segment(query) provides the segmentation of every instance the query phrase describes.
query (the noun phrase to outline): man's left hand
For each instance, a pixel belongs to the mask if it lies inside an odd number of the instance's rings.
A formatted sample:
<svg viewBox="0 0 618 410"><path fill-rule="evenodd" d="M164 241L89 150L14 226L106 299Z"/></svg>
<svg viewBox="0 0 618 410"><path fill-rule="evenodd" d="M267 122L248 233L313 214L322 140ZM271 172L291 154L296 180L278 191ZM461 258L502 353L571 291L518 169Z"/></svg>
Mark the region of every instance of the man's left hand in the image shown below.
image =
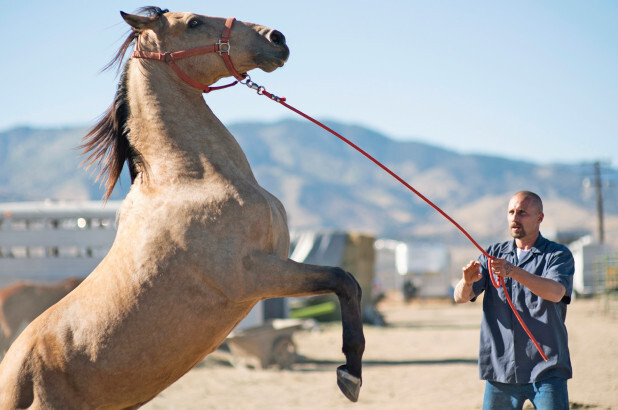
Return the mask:
<svg viewBox="0 0 618 410"><path fill-rule="evenodd" d="M499 276L503 277L507 277L511 275L511 274L517 267L507 260L503 259L496 258L491 261L492 269L493 273Z"/></svg>

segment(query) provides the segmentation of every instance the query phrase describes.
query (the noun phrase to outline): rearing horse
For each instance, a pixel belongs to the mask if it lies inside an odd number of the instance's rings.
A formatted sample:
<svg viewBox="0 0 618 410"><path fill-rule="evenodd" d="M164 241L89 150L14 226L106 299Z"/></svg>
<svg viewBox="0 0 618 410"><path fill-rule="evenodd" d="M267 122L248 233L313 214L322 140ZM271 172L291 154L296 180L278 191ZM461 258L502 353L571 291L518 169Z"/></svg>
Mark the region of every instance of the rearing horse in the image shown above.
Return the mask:
<svg viewBox="0 0 618 410"><path fill-rule="evenodd" d="M283 65L290 54L282 33L258 25L189 13L175 13L150 7L135 15L121 14L133 30L112 62L121 62L125 51L135 42L136 54L125 64L113 106L86 138L83 148L91 154L88 163L100 166L108 198L127 159L133 183L121 209L116 239L107 256L79 287L31 323L11 347L0 365L0 408L138 408L182 376L217 347L258 301L269 298L334 293L339 297L343 326L343 351L347 362L337 369L338 384L347 398L356 402L361 384L361 364L364 342L360 308L361 289L352 275L339 268L307 265L288 260L289 236L285 211L280 202L258 184L238 143L205 103L201 93L218 79L258 68L269 72Z"/></svg>

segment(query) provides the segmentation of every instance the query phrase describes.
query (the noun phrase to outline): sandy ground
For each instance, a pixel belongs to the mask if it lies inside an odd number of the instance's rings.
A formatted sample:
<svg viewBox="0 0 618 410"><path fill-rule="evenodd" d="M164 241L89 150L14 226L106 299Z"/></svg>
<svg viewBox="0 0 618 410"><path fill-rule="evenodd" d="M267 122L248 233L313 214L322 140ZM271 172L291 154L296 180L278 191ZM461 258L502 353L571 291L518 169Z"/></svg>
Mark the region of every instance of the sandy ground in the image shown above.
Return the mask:
<svg viewBox="0 0 618 410"><path fill-rule="evenodd" d="M485 383L478 380L477 357L481 304L454 305L443 301L415 301L407 305L392 297L378 307L390 326L384 327L365 326L367 346L364 358L363 385L358 403L351 403L340 393L336 384L336 367L344 361L340 352L341 326L335 323L322 324L319 331L298 331L293 334L299 359L290 370L266 369L257 370L232 367L220 352L210 356L143 408L150 409L403 409L480 409ZM605 311L603 301L578 299L569 307L567 319L574 376L568 383L572 409L618 409L618 314Z"/></svg>

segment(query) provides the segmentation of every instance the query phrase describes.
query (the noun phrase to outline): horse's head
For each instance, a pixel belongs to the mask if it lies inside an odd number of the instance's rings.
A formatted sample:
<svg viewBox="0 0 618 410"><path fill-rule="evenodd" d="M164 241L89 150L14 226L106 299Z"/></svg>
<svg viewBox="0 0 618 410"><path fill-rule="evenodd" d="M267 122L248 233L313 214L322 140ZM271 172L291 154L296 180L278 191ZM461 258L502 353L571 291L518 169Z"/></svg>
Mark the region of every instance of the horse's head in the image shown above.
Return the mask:
<svg viewBox="0 0 618 410"><path fill-rule="evenodd" d="M147 76L150 68L165 67L165 62L187 83L206 93L211 89L210 85L222 78L232 75L240 80L247 71L257 68L270 72L283 65L290 54L283 35L279 32L259 25L221 18L185 13L172 13L156 7L147 7L134 14L120 13L133 30L106 69L116 65L121 66L128 49L135 43L134 57L139 57L136 63L141 65L137 71ZM97 180L101 179L105 185L104 199L109 198L122 170L124 161L128 160L132 182L143 168L138 165L143 163L139 153L130 144L128 138L130 130L127 124L130 113L128 98L128 70L133 64L124 64L124 69L113 104L99 122L84 138L80 147L88 157L81 163L87 167L99 167Z"/></svg>
<svg viewBox="0 0 618 410"><path fill-rule="evenodd" d="M244 73L255 68L270 72L283 65L289 56L289 52L284 36L280 32L259 25L236 21L229 32L229 43L209 52L193 54L193 50L219 44L226 29L226 19L199 15L192 13L170 12L156 8L149 8L150 16L128 14L121 12L123 18L133 29L136 39L136 50L163 54L190 51L190 58L184 57L176 63L187 76L198 83L210 85L221 78L233 74L234 69L239 73ZM233 69L229 70L218 51L227 52L231 60Z"/></svg>

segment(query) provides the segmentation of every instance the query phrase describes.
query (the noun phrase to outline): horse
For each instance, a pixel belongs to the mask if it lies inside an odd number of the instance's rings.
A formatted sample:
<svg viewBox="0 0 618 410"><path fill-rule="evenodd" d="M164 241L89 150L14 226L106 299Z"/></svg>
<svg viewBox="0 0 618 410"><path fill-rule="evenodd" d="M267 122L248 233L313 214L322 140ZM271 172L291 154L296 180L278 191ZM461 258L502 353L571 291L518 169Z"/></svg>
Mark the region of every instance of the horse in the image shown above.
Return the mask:
<svg viewBox="0 0 618 410"><path fill-rule="evenodd" d="M117 235L107 256L76 289L32 322L11 346L0 366L0 408L137 408L155 397L218 347L258 301L270 298L334 293L339 299L342 318L342 349L346 362L337 368L337 384L348 400L357 401L362 382L361 367L365 343L361 313L361 288L352 275L339 267L328 267L297 263L288 258L289 234L284 205L259 185L239 144L210 109L202 94L218 88L212 85L221 78L233 76L239 81L248 77L246 73L256 67L268 73L284 65L290 54L284 35L278 31L247 22L149 7L132 14L120 13L132 30L108 67L116 65L121 74L112 106L82 141L87 166L93 166L105 187L104 201L108 199L126 160L133 181L119 212ZM133 56L125 62L124 53L134 44Z"/></svg>
<svg viewBox="0 0 618 410"><path fill-rule="evenodd" d="M8 349L11 344L25 327L29 323L50 307L56 303L74 289L82 282L83 278L68 278L54 284L42 284L22 281L15 283L0 290L0 328L3 330L0 333L0 359Z"/></svg>

